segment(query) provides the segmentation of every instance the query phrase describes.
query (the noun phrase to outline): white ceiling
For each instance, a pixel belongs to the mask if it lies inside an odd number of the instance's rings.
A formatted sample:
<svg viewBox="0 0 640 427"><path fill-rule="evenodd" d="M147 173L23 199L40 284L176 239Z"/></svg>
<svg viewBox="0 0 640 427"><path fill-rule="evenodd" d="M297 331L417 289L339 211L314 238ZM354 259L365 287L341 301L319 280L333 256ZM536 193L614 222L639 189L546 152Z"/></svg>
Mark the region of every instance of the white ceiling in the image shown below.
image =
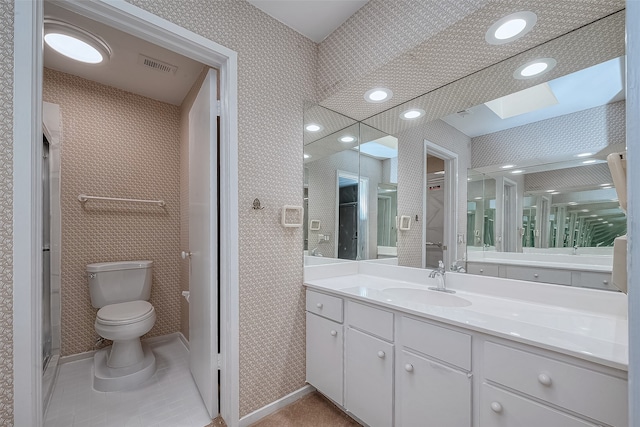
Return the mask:
<svg viewBox="0 0 640 427"><path fill-rule="evenodd" d="M72 13L49 2L44 2L45 17L61 20L86 30L103 39L113 51L110 60L102 64L92 65L71 60L54 51L45 44L44 55L44 67L64 72L153 99L179 106L201 72L204 65L188 58L87 18ZM165 73L139 64L139 54L179 67L175 73Z"/></svg>
<svg viewBox="0 0 640 427"><path fill-rule="evenodd" d="M368 2L368 0L248 0L248 2L279 21L317 43L321 42L331 33Z"/></svg>

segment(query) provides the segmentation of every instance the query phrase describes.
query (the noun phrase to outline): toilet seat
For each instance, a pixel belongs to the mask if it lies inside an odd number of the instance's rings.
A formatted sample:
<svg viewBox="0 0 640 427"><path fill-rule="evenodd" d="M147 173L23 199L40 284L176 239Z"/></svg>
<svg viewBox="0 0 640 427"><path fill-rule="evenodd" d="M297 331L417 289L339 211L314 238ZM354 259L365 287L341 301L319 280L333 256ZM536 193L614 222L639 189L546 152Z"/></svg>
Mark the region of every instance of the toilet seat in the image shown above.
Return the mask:
<svg viewBox="0 0 640 427"><path fill-rule="evenodd" d="M140 300L107 305L98 310L96 319L96 323L115 326L120 325L126 325L143 321L155 315L155 310L152 304L146 301Z"/></svg>

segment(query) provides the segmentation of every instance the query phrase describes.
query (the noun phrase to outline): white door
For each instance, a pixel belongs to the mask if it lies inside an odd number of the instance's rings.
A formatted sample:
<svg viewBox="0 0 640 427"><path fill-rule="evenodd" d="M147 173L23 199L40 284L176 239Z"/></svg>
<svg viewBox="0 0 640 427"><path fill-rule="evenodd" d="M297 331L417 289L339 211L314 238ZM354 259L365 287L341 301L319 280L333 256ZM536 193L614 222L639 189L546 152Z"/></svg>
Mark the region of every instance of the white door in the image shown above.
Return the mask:
<svg viewBox="0 0 640 427"><path fill-rule="evenodd" d="M218 415L218 381L217 368L218 340L217 335L218 307L217 300L218 278L218 265L217 172L216 168L217 162L217 72L210 69L189 113L189 249L191 253L189 286L190 290L189 323L190 369L208 411L213 419Z"/></svg>

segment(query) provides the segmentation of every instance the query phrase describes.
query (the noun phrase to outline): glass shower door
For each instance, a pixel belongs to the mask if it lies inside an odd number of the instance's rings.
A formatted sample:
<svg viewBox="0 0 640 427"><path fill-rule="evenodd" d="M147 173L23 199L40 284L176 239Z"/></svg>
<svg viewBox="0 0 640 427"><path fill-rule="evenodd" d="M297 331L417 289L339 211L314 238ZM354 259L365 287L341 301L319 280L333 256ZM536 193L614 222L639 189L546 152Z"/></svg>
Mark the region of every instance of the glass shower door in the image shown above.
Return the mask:
<svg viewBox="0 0 640 427"><path fill-rule="evenodd" d="M49 157L49 143L46 137L43 135L42 181L42 190L43 198L42 202L43 210L43 214L42 258L43 274L42 281L43 285L42 294L42 341L43 373L46 368L52 353L51 302L50 247L50 208Z"/></svg>

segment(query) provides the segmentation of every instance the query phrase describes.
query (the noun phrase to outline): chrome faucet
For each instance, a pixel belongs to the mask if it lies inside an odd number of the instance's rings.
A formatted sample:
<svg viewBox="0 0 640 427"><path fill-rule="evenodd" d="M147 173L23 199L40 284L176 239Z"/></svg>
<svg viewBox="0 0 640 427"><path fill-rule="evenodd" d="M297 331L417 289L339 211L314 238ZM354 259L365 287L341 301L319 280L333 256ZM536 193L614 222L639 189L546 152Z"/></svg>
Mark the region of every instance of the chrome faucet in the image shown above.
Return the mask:
<svg viewBox="0 0 640 427"><path fill-rule="evenodd" d="M577 245L576 244L573 248L573 255L577 255L577 253L579 246Z"/></svg>
<svg viewBox="0 0 640 427"><path fill-rule="evenodd" d="M317 246L310 251L310 256L316 256L321 257L323 256L319 251Z"/></svg>
<svg viewBox="0 0 640 427"><path fill-rule="evenodd" d="M433 269L429 275L429 278L437 278L438 282L437 287L429 287L428 289L442 292L451 293L455 293L455 291L446 289L445 279L445 275L446 271L442 260L440 260L437 268Z"/></svg>

